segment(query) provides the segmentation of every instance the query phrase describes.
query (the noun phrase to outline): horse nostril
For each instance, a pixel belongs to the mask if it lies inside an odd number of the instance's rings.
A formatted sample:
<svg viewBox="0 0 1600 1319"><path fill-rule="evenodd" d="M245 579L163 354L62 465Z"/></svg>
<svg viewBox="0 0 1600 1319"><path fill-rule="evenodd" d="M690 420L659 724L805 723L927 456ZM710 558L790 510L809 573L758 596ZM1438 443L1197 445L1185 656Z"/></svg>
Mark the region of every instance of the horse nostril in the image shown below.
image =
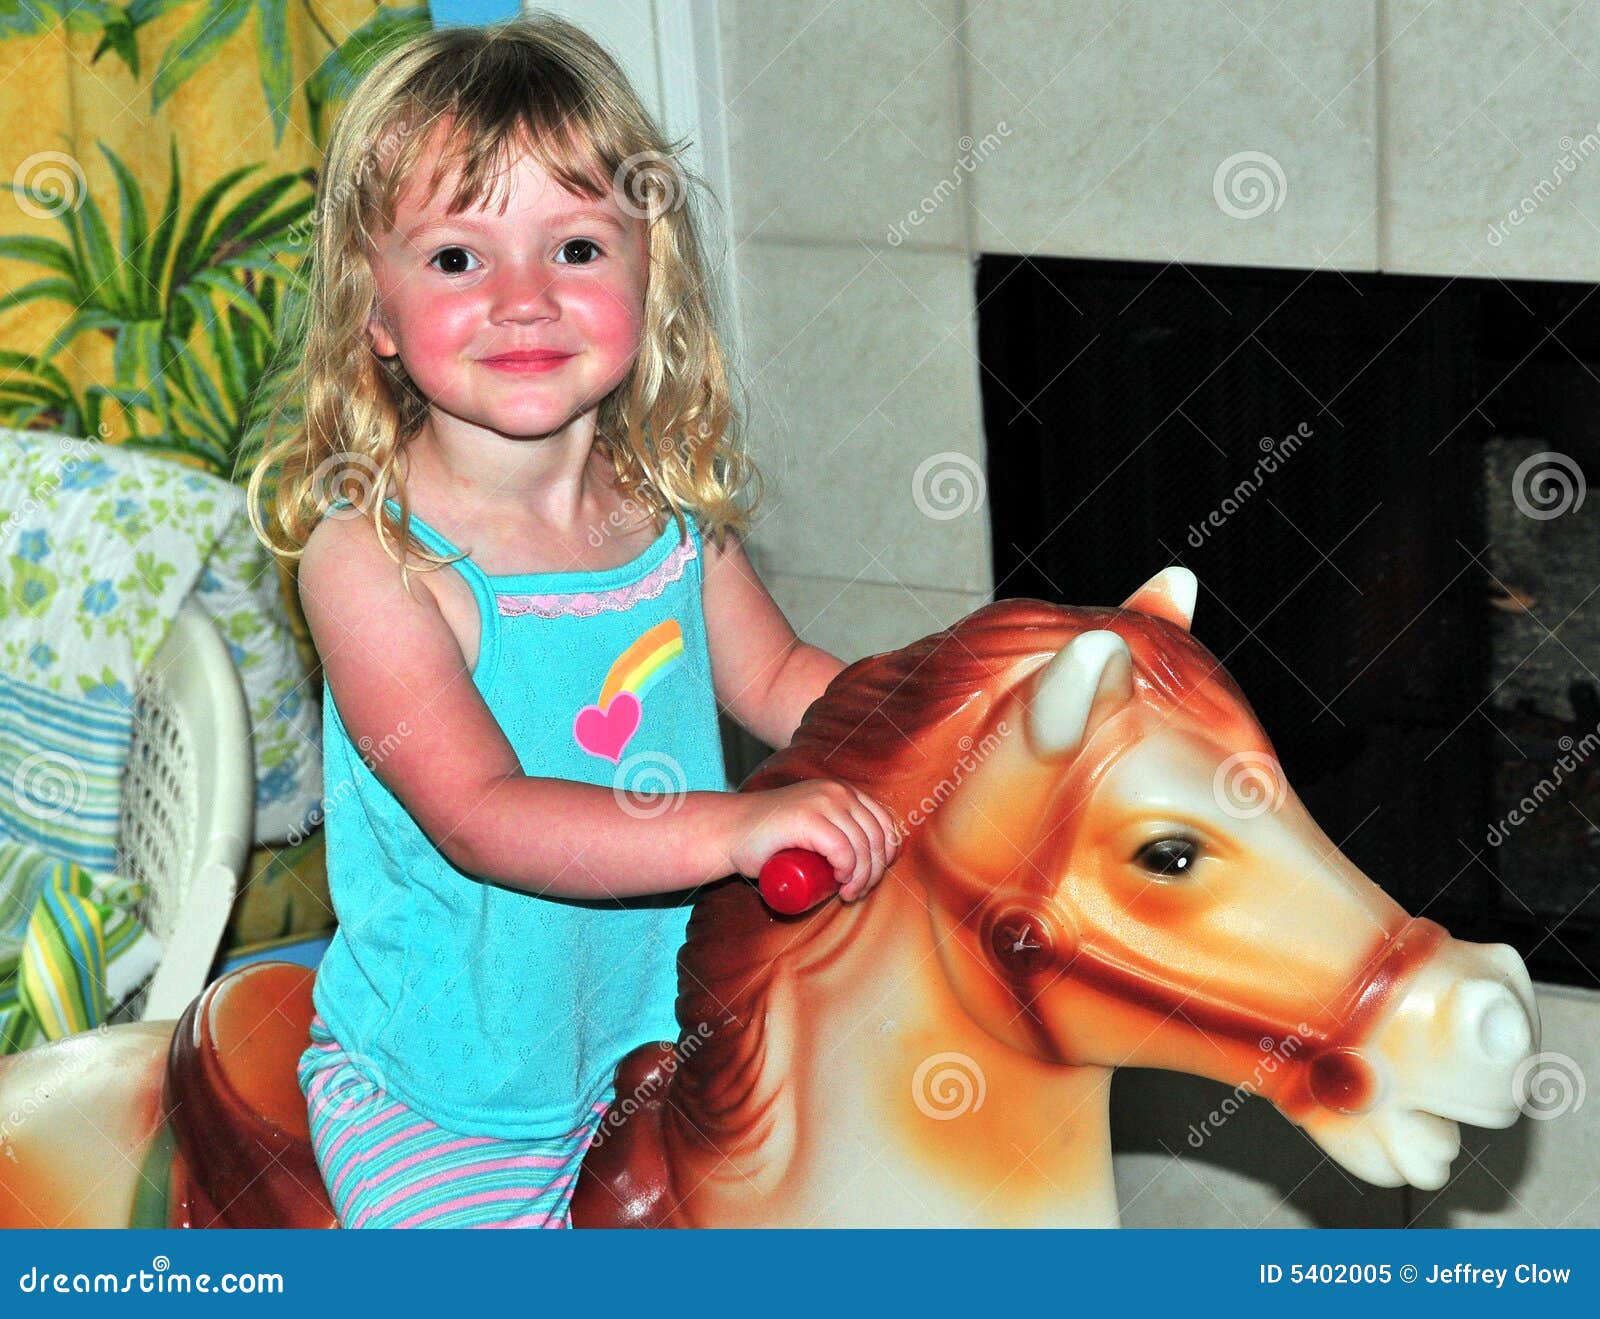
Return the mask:
<svg viewBox="0 0 1600 1319"><path fill-rule="evenodd" d="M1514 1062L1528 1055L1532 1044L1531 1032L1526 1014L1521 1005L1510 992L1500 987L1497 994L1483 1005L1477 1024L1478 1039L1485 1055L1498 1062Z"/></svg>

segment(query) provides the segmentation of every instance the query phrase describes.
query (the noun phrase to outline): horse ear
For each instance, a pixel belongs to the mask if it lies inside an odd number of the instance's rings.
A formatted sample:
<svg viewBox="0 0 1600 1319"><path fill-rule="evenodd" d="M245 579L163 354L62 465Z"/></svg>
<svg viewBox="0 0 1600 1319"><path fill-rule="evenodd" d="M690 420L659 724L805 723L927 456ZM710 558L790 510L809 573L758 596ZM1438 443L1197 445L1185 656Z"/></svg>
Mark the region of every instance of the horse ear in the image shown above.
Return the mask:
<svg viewBox="0 0 1600 1319"><path fill-rule="evenodd" d="M1172 566L1154 576L1125 601L1122 607L1162 618L1189 631L1197 599L1198 583L1192 571L1179 566Z"/></svg>
<svg viewBox="0 0 1600 1319"><path fill-rule="evenodd" d="M1082 633L1049 660L1037 679L1028 713L1029 738L1038 753L1047 759L1075 753L1091 729L1132 698L1132 661L1125 640L1107 629Z"/></svg>

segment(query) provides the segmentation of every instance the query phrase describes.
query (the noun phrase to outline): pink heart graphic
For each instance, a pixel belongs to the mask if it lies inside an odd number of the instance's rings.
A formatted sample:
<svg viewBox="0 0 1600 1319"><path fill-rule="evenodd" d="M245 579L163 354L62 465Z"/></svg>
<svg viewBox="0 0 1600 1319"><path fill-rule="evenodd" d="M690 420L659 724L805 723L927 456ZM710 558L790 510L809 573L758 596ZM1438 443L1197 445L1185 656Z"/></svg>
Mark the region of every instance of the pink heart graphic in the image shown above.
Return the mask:
<svg viewBox="0 0 1600 1319"><path fill-rule="evenodd" d="M573 731L577 743L588 753L619 762L624 749L638 727L641 717L641 705L636 695L625 690L616 694L605 709L593 704L585 706L575 716Z"/></svg>

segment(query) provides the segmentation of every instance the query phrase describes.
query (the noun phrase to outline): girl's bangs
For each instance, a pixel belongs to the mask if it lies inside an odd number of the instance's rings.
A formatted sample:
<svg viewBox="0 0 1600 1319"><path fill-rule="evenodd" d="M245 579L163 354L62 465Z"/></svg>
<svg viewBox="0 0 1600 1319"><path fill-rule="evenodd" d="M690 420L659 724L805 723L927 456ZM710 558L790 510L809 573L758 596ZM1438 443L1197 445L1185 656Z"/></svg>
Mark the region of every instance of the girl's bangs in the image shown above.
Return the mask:
<svg viewBox="0 0 1600 1319"><path fill-rule="evenodd" d="M591 200L606 196L621 158L610 162L606 133L591 134L588 125L571 116L554 116L552 106L522 106L491 121L477 118L467 111L451 117L428 186L435 194L453 179L447 211L454 214L473 207L494 205L503 210L508 199L505 194L513 161L527 154L567 191ZM397 189L410 170L395 170L394 185Z"/></svg>

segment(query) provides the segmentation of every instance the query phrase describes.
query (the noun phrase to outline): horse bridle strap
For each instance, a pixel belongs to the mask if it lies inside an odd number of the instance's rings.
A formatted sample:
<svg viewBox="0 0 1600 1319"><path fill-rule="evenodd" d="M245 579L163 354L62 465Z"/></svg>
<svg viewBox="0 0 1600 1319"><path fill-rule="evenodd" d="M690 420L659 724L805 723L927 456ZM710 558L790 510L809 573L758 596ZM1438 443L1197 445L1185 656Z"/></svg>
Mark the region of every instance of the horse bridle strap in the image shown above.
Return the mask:
<svg viewBox="0 0 1600 1319"><path fill-rule="evenodd" d="M1155 978L1078 936L1067 915L1052 915L1048 897L1017 894L998 903L952 872L934 846L923 851L939 872L944 891L972 899L966 915L951 911L958 922L973 927L981 948L998 965L1019 1011L1027 1017L1038 1054L1047 1061L1069 1064L1083 1061L1063 1055L1061 1045L1037 1010L1038 997L1053 983L1065 980L1166 1018L1177 1018L1205 1035L1253 1045L1283 1062L1272 1069L1273 1084L1264 1093L1286 1111L1315 1105L1347 1113L1363 1112L1374 1099L1377 1081L1359 1048L1402 983L1449 935L1441 925L1415 916L1386 931L1363 963L1363 973L1341 997L1318 1014L1319 1020L1286 1021L1226 999L1209 998Z"/></svg>

